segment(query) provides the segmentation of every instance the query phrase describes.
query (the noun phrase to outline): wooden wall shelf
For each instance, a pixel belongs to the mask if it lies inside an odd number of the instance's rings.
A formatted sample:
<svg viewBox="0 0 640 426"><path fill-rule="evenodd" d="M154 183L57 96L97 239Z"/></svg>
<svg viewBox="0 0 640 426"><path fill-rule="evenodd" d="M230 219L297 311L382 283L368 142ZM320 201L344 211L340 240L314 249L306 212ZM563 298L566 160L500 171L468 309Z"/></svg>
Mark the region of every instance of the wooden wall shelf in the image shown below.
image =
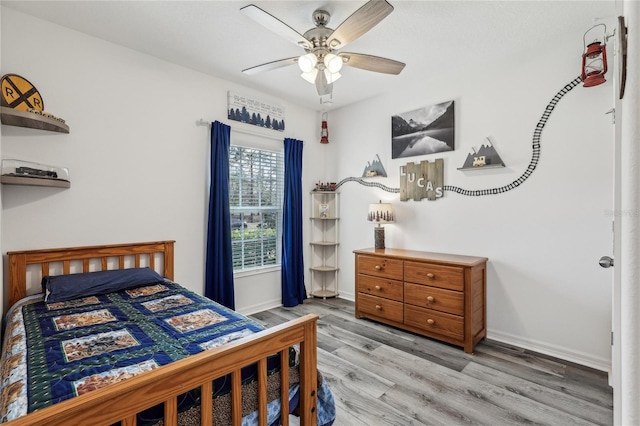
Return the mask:
<svg viewBox="0 0 640 426"><path fill-rule="evenodd" d="M50 179L29 177L15 176L3 175L5 176L0 176L0 183L13 185L34 186L54 187L63 188L70 188L70 181Z"/></svg>
<svg viewBox="0 0 640 426"><path fill-rule="evenodd" d="M506 166L503 164L496 164L494 165L489 165L473 167L463 167L456 169L458 170L465 171L474 170L492 169L499 168L503 168Z"/></svg>
<svg viewBox="0 0 640 426"><path fill-rule="evenodd" d="M2 124L51 131L63 133L69 133L70 131L68 125L58 120L25 111L16 110L11 108L2 106L0 109L0 120Z"/></svg>

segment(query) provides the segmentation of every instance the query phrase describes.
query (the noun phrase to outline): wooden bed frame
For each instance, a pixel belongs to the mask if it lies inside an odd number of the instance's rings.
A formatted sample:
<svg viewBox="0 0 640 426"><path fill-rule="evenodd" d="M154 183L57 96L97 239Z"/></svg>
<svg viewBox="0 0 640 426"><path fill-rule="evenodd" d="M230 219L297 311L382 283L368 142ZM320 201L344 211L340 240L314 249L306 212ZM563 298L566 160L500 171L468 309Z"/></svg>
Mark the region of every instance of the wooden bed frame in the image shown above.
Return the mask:
<svg viewBox="0 0 640 426"><path fill-rule="evenodd" d="M231 392L233 425L240 425L242 415L241 368L254 363L258 364L259 414L259 425L267 425L267 356L279 353L281 360L280 384L282 408L280 420L283 425L289 425L288 385L289 381L289 346L300 343L300 397L298 407L301 425L317 425L317 341L316 328L318 316L310 314L211 350L206 351L141 374L123 381L61 402L6 423L11 426L28 425L58 425L79 424L108 425L121 421L123 426L136 425L136 413L164 402L164 425L177 425L177 396L199 387L203 395L212 394L212 380L231 373L232 388ZM62 264L62 274L72 273L72 266L79 263L83 266L81 272L88 272L100 265L98 270L138 267L146 260L145 266L155 269L157 255L163 256L163 275L173 280L173 259L174 241L153 242L9 252L9 306L27 294L27 265L40 265L41 275L56 275L50 272L54 264ZM201 398L201 425L213 424L211 398Z"/></svg>

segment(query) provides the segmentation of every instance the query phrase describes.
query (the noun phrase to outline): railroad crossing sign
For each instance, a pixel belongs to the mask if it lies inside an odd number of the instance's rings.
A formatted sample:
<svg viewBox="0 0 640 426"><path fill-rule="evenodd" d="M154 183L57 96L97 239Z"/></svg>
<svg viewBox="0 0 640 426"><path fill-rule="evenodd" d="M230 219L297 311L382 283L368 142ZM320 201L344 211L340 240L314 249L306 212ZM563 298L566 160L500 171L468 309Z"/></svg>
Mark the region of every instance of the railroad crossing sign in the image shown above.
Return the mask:
<svg viewBox="0 0 640 426"><path fill-rule="evenodd" d="M33 110L40 111L44 111L44 104L41 96L37 89L27 79L15 74L6 74L0 79L1 91L1 105L18 110L25 111Z"/></svg>

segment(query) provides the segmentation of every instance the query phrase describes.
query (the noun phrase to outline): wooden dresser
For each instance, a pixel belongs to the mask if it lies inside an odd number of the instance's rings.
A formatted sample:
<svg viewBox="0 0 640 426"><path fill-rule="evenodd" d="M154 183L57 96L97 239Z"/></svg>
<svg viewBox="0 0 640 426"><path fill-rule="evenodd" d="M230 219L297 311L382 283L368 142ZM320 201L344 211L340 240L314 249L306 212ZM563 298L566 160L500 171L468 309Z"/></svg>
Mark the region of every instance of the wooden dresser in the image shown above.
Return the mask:
<svg viewBox="0 0 640 426"><path fill-rule="evenodd" d="M486 266L487 258L386 248L387 249L369 249L355 250L356 297L355 312L356 318L367 318L463 347L466 353L472 353L476 344L486 336Z"/></svg>

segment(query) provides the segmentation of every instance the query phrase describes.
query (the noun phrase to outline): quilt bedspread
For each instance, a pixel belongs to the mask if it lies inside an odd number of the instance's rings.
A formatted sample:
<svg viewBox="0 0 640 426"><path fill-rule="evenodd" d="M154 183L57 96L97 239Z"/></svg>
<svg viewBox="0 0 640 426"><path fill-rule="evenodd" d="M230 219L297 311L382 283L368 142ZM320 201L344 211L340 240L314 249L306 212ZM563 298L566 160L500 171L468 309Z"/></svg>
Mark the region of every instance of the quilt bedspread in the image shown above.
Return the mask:
<svg viewBox="0 0 640 426"><path fill-rule="evenodd" d="M264 329L262 325L223 306L187 290L175 283L168 280L162 283L101 295L97 295L55 303L45 303L41 296L30 296L17 304L8 312L0 381L0 422L8 421L33 411L107 385L240 338ZM198 395L185 395L181 404L184 410L194 405ZM217 394L228 392L224 385L225 377L213 384ZM267 368L272 372L278 369L278 357L272 357ZM255 371L245 367L242 376L244 382L250 380Z"/></svg>

